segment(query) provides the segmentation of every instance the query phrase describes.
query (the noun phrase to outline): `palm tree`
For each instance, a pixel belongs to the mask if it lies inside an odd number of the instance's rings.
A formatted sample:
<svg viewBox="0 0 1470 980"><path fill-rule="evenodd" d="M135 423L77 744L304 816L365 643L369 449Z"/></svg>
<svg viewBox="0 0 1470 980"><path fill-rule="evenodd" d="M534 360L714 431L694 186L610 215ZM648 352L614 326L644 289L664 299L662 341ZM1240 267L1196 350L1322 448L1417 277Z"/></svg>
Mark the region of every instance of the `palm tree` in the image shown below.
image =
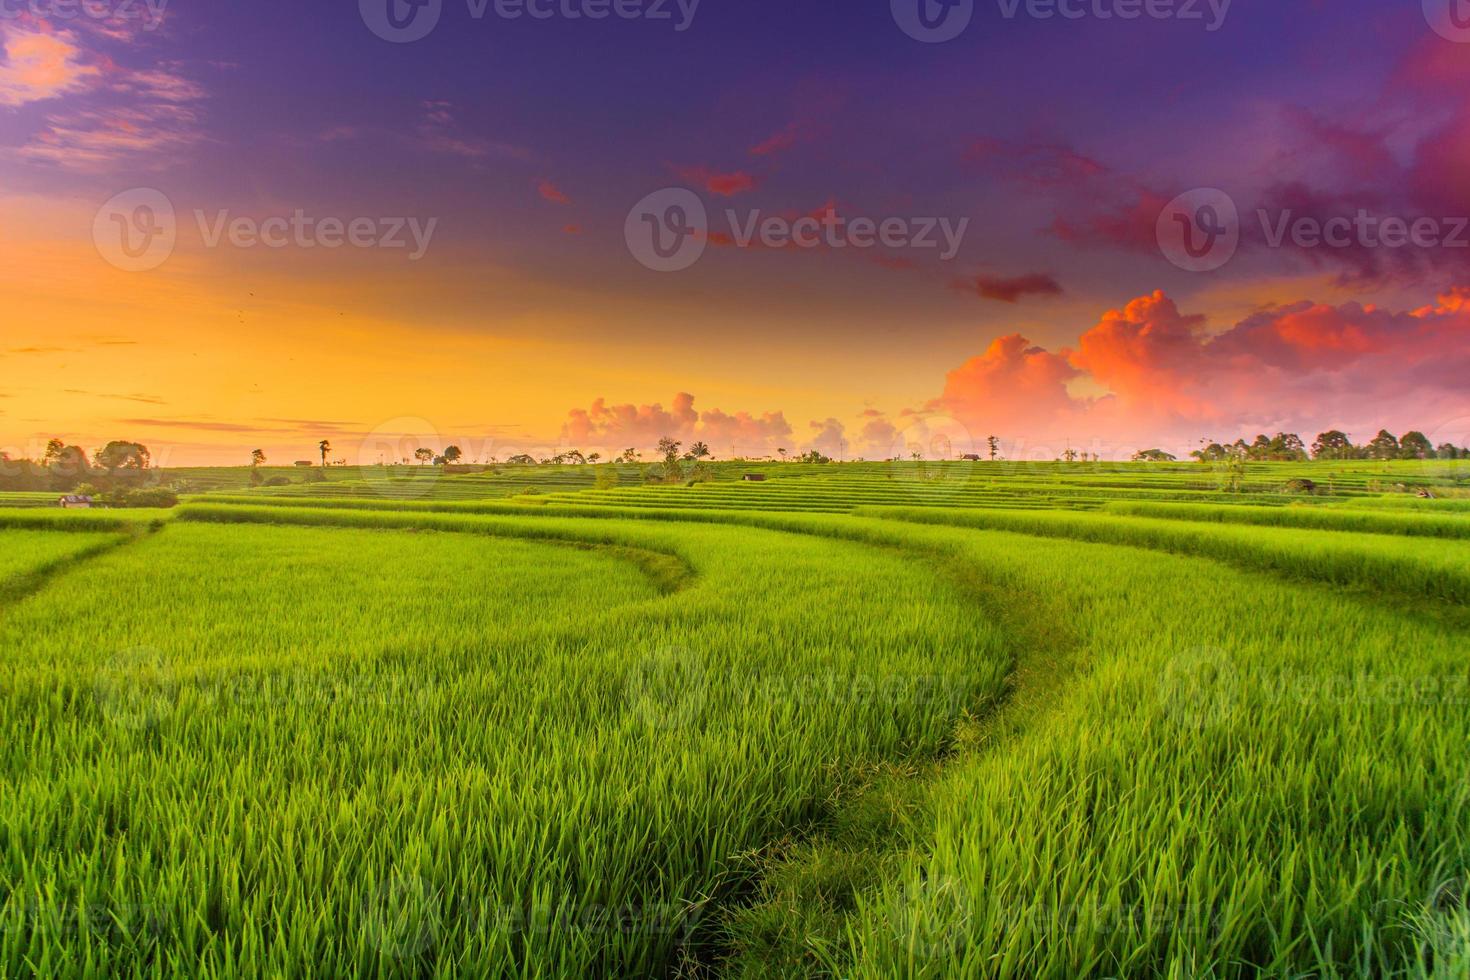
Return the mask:
<svg viewBox="0 0 1470 980"><path fill-rule="evenodd" d="M689 451L691 456L696 459L708 458L711 454L709 447L704 442L700 441L693 444Z"/></svg>
<svg viewBox="0 0 1470 980"><path fill-rule="evenodd" d="M324 439L319 444L319 448L322 466L326 467L326 458L332 447L329 441Z"/></svg>

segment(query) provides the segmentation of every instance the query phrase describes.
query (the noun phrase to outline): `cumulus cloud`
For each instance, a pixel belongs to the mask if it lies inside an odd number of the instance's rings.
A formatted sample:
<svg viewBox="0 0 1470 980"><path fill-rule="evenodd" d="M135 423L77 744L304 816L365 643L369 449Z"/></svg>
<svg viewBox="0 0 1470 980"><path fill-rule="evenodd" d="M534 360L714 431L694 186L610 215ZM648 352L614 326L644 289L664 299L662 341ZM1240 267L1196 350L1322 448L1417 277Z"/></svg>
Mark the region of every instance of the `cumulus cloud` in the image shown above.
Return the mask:
<svg viewBox="0 0 1470 980"><path fill-rule="evenodd" d="M1233 439L1261 431L1294 430L1309 438L1325 428L1338 428L1365 437L1380 428L1438 430L1470 416L1470 390L1463 381L1470 370L1470 289L1455 289L1424 308L1400 312L1354 303L1335 306L1305 301L1263 311L1219 333L1210 332L1203 317L1184 313L1160 291L1108 312L1080 336L1075 349L1043 350L1016 334L998 338L987 351L950 373L943 393L928 409L948 412L974 433L998 431L1033 441L1094 439L1108 446L1137 448L1163 443L1186 449L1202 438ZM1073 393L1082 381L1092 393Z"/></svg>
<svg viewBox="0 0 1470 980"><path fill-rule="evenodd" d="M809 428L815 433L805 448L817 451L829 457L840 459L846 458L849 446L845 425L837 419L830 417L824 420L809 422Z"/></svg>
<svg viewBox="0 0 1470 980"><path fill-rule="evenodd" d="M610 405L601 397L585 409L572 409L562 429L561 438L565 444L585 449L596 448L616 454L626 448L649 449L665 436L686 443L703 440L719 455L768 455L790 442L793 430L780 411L754 414L745 411L730 413L717 409L700 412L694 408L695 395L679 392L667 409L660 403L637 405L631 403Z"/></svg>

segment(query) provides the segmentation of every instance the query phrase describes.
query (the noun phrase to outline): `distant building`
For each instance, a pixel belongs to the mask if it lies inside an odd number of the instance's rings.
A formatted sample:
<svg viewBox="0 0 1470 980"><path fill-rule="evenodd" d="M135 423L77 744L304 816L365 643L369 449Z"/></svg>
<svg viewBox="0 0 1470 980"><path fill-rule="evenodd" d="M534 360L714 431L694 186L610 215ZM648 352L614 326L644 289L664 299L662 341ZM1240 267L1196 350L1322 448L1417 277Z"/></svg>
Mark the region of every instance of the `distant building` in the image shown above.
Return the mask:
<svg viewBox="0 0 1470 980"><path fill-rule="evenodd" d="M59 501L59 506L63 508L72 509L90 509L93 505L93 501L92 497L85 495L68 494L61 497Z"/></svg>
<svg viewBox="0 0 1470 980"><path fill-rule="evenodd" d="M765 482L767 478L766 474L756 473L746 473L742 479L746 482Z"/></svg>
<svg viewBox="0 0 1470 980"><path fill-rule="evenodd" d="M294 465L297 467L308 468L316 465L313 461L307 460L305 461L296 461Z"/></svg>
<svg viewBox="0 0 1470 980"><path fill-rule="evenodd" d="M977 462L981 461L982 457L977 454L967 454L961 457L962 461Z"/></svg>

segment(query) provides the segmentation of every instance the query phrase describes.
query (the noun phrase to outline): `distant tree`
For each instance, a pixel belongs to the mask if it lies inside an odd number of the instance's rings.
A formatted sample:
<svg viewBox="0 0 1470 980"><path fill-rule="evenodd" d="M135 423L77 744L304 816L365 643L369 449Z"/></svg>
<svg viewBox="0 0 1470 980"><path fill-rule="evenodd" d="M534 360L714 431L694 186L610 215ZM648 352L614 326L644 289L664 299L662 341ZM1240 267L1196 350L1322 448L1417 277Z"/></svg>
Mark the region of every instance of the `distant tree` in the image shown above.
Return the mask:
<svg viewBox="0 0 1470 980"><path fill-rule="evenodd" d="M120 470L146 470L151 462L151 455L148 449L140 443L125 441L112 441L95 453L94 460L95 465L107 469L111 475Z"/></svg>
<svg viewBox="0 0 1470 980"><path fill-rule="evenodd" d="M414 450L413 457L420 465L427 465L431 463L436 455L432 449L421 447Z"/></svg>
<svg viewBox="0 0 1470 980"><path fill-rule="evenodd" d="M1178 458L1160 449L1151 449L1137 452L1132 456L1132 461L1137 462L1176 462Z"/></svg>
<svg viewBox="0 0 1470 980"><path fill-rule="evenodd" d="M64 446L49 468L51 473L64 479L71 478L79 478L86 475L90 466L88 458L84 450L76 446Z"/></svg>
<svg viewBox="0 0 1470 980"><path fill-rule="evenodd" d="M330 441L325 439L320 441L318 446L321 460L321 465L325 468L327 455L331 450L331 445Z"/></svg>
<svg viewBox="0 0 1470 980"><path fill-rule="evenodd" d="M998 438L992 434L987 439L989 454L989 459L993 462L997 460L999 456L999 450L1000 446Z"/></svg>
<svg viewBox="0 0 1470 980"><path fill-rule="evenodd" d="M535 465L537 461L531 455L522 453L512 456L506 462L511 465Z"/></svg>
<svg viewBox="0 0 1470 980"><path fill-rule="evenodd" d="M785 448L778 448L777 451L783 462L787 460L786 459L789 451Z"/></svg>
<svg viewBox="0 0 1470 980"><path fill-rule="evenodd" d="M707 458L711 456L711 452L706 443L699 441L692 445L689 451L691 457L697 460Z"/></svg>
<svg viewBox="0 0 1470 980"><path fill-rule="evenodd" d="M1269 441L1268 454L1269 458L1276 461L1300 461L1308 459L1306 448L1300 436L1294 433L1283 433L1279 432Z"/></svg>
<svg viewBox="0 0 1470 980"><path fill-rule="evenodd" d="M1407 433L1399 440L1400 456L1405 459L1417 459L1421 460L1434 458L1436 454L1432 444L1424 434L1416 430Z"/></svg>
<svg viewBox="0 0 1470 980"><path fill-rule="evenodd" d="M1203 463L1210 463L1222 461L1229 455L1229 449L1216 442L1211 442L1203 448L1193 451L1190 455L1197 460Z"/></svg>
<svg viewBox="0 0 1470 980"><path fill-rule="evenodd" d="M676 460L682 443L669 437L664 437L659 440L657 451L664 457L665 461Z"/></svg>
<svg viewBox="0 0 1470 980"><path fill-rule="evenodd" d="M446 463L451 464L457 463L464 455L462 449L455 445L451 445L444 450L443 457Z"/></svg>
<svg viewBox="0 0 1470 980"><path fill-rule="evenodd" d="M1437 447L1436 456L1440 459L1453 460L1462 458L1462 451L1451 443L1447 442Z"/></svg>
<svg viewBox="0 0 1470 980"><path fill-rule="evenodd" d="M1259 434L1254 441L1247 449L1248 458L1255 461L1263 461L1271 458L1271 441L1265 434Z"/></svg>
<svg viewBox="0 0 1470 980"><path fill-rule="evenodd" d="M1068 463L1076 463L1079 457L1079 453L1080 452L1069 447L1062 453L1061 461Z"/></svg>
<svg viewBox="0 0 1470 980"><path fill-rule="evenodd" d="M1381 430L1369 443L1367 449L1370 458L1378 460L1389 460L1399 458L1401 450L1398 439L1386 430Z"/></svg>
<svg viewBox="0 0 1470 980"><path fill-rule="evenodd" d="M252 467L258 467L262 465L266 462L266 454L259 448L253 450L251 454L252 460Z"/></svg>
<svg viewBox="0 0 1470 980"><path fill-rule="evenodd" d="M587 455L587 462L590 464L595 465L600 462L602 455L598 452L593 452Z"/></svg>
<svg viewBox="0 0 1470 980"><path fill-rule="evenodd" d="M624 463L633 463L637 461L642 454L635 448L630 447L624 450L619 460Z"/></svg>
<svg viewBox="0 0 1470 980"><path fill-rule="evenodd" d="M1354 449L1349 437L1344 433L1338 430L1330 430L1318 435L1311 448L1311 452L1314 458L1321 460L1344 460L1352 458L1355 454Z"/></svg>
<svg viewBox="0 0 1470 980"><path fill-rule="evenodd" d="M66 446L60 439L54 438L48 441L43 458L43 465L50 466L58 462Z"/></svg>

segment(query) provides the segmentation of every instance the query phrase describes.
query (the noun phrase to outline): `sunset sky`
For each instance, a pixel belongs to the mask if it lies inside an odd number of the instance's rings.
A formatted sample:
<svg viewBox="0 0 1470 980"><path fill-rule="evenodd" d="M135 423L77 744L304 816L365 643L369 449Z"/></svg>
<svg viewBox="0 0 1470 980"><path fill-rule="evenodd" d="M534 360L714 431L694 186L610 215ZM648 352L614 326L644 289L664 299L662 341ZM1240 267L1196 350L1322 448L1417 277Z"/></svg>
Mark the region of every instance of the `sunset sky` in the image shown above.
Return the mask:
<svg viewBox="0 0 1470 980"><path fill-rule="evenodd" d="M708 441L719 455L817 447L835 455L879 457L938 432L1000 437L1016 456L1056 454L1065 440L1111 459L1157 444L1183 454L1200 440L1337 427L1364 441L1381 427L1470 444L1470 48L1417 0L1250 0L1198 5L1203 19L1100 16L1130 0L1088 0L1079 18L1036 18L1007 0L977 0L970 25L951 41L924 44L901 29L903 1L711 0L660 3L670 18L567 17L599 0L547 1L548 18L497 16L495 3L445 0L427 37L398 44L374 33L390 0L326 3L96 0L92 14L44 0L0 0L0 449L33 456L52 435L90 448L115 437L144 441L163 465L246 463L255 447L277 462L311 458L322 437L355 464L386 434L460 443L472 456L652 446L662 434ZM739 245L724 212L738 219L822 216L967 228L953 258L936 248ZM1239 251L1217 270L1193 272L1170 263L1156 233L1168 202L1195 187L1222 190L1240 210ZM635 204L667 187L695 191L710 215L701 258L682 272L646 269L625 236ZM220 222L296 215L385 230L401 225L405 248L232 243ZM1391 247L1357 237L1339 247L1270 240L1281 221L1351 217L1431 222L1441 241ZM120 268L113 212L132 220L158 194L174 209L176 244L155 269Z"/></svg>

